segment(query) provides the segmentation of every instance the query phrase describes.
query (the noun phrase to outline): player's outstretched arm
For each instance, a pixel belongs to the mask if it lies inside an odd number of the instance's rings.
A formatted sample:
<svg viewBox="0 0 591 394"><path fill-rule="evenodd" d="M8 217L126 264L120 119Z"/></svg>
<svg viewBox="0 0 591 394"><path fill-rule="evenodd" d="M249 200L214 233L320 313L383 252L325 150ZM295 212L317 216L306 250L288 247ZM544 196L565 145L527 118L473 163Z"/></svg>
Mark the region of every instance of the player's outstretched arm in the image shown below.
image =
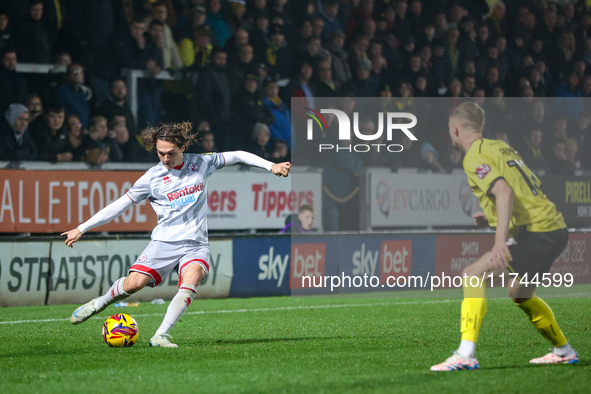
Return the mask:
<svg viewBox="0 0 591 394"><path fill-rule="evenodd" d="M81 224L76 228L60 234L67 236L65 243L68 247L73 247L73 244L78 241L85 232L105 224L117 217L135 203L126 195L125 195L103 208L87 221Z"/></svg>
<svg viewBox="0 0 591 394"><path fill-rule="evenodd" d="M249 152L241 151L222 152L226 162L226 165L230 165L240 163L258 167L269 171L278 176L282 176L287 177L289 173L291 165L289 162L279 163L275 164Z"/></svg>

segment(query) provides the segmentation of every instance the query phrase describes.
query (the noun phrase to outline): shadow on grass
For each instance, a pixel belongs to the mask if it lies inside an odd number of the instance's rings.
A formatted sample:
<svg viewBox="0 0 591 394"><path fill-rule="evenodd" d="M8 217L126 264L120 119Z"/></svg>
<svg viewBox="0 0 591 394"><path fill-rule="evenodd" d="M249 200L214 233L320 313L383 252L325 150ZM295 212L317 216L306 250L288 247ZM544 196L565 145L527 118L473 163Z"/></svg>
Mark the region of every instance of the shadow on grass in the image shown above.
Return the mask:
<svg viewBox="0 0 591 394"><path fill-rule="evenodd" d="M223 344L249 344L264 343L287 342L314 341L319 341L339 339L349 339L354 337L333 336L329 337L300 337L278 338L255 338L232 340L226 340L222 339L216 340L198 341L194 344L210 344L214 345Z"/></svg>
<svg viewBox="0 0 591 394"><path fill-rule="evenodd" d="M479 369L484 371L491 370L498 370L517 369L532 368L553 367L557 367L561 366L568 367L582 367L586 366L591 365L591 360L581 360L580 362L573 364L537 364L515 365L505 366L489 367L481 368Z"/></svg>

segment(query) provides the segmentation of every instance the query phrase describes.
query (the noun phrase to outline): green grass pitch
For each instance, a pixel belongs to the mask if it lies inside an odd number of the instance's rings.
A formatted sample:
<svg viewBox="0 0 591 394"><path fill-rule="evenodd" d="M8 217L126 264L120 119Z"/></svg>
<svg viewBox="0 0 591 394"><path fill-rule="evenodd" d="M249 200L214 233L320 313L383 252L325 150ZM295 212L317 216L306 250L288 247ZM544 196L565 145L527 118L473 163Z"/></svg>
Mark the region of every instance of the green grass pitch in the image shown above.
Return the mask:
<svg viewBox="0 0 591 394"><path fill-rule="evenodd" d="M80 326L72 326L68 319L75 306L4 308L0 310L0 393L236 393L325 393L360 392L405 393L509 392L516 393L588 393L591 386L591 318L591 298L547 298L572 346L579 352L581 362L575 365L531 366L528 359L544 355L550 346L533 328L524 314L507 299L490 299L477 350L481 371L434 373L429 371L430 365L443 361L459 344L459 299L317 298L277 298L196 300L171 333L179 349L150 348L147 343L161 321L167 306L144 303L134 308L110 308ZM102 340L101 327L107 316L123 311L135 317L140 331L138 343L131 348L109 348Z"/></svg>

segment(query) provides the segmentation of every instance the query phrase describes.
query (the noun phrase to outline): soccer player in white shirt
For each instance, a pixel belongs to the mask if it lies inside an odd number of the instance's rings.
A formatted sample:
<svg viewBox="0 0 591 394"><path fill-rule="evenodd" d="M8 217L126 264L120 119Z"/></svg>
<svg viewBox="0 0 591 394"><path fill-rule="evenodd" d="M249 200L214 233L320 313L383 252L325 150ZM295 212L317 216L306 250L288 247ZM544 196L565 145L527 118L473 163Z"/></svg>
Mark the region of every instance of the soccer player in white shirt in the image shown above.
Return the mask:
<svg viewBox="0 0 591 394"><path fill-rule="evenodd" d="M156 149L161 162L139 178L127 193L101 210L87 221L76 228L61 234L67 236L65 243L70 248L86 232L113 220L133 205L148 198L158 217L158 222L152 233L150 242L136 262L130 268L129 276L118 279L104 295L94 299L76 309L70 319L73 324L80 324L110 305L131 295L148 285L153 287L161 283L175 267L179 266L179 290L171 302L162 323L150 341L150 346L178 347L169 340L169 331L179 319L196 295L196 288L208 274L210 262L207 227L207 179L216 170L226 165L241 163L266 169L276 175L287 177L291 166L289 162L275 164L252 154L242 151L202 154L183 153L196 138L191 132L191 122L173 124L168 124L146 130L142 135L147 150Z"/></svg>

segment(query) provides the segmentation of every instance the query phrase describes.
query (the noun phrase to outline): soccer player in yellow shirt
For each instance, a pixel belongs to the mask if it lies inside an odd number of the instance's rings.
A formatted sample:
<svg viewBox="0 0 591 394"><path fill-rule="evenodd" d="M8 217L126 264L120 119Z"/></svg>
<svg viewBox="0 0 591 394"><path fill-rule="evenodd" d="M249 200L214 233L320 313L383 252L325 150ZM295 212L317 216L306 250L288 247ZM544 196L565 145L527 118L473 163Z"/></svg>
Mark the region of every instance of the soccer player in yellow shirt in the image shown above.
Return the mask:
<svg viewBox="0 0 591 394"><path fill-rule="evenodd" d="M526 277L530 280L537 274L540 282L543 274L548 273L554 261L560 254L568 242L568 234L563 216L541 191L539 180L523 162L518 153L503 141L486 139L482 135L485 113L477 103L465 102L454 109L449 118L449 130L454 147L465 153L463 165L473 192L478 198L484 214L475 215L476 224L496 226L495 242L491 251L486 253L477 261L463 270L467 278L464 284L464 297L461 308L461 343L456 352L442 363L431 367L431 371L474 370L480 368L475 353L476 344L483 318L486 312L486 284L479 282L493 273L493 278L509 272L518 274L518 280L513 276L508 278L508 293L517 306L525 312L534 326L554 347L553 351L542 357L529 361L535 364L574 363L579 361L578 355L570 346L560 328L550 307L542 300L534 295L536 285L522 283Z"/></svg>

